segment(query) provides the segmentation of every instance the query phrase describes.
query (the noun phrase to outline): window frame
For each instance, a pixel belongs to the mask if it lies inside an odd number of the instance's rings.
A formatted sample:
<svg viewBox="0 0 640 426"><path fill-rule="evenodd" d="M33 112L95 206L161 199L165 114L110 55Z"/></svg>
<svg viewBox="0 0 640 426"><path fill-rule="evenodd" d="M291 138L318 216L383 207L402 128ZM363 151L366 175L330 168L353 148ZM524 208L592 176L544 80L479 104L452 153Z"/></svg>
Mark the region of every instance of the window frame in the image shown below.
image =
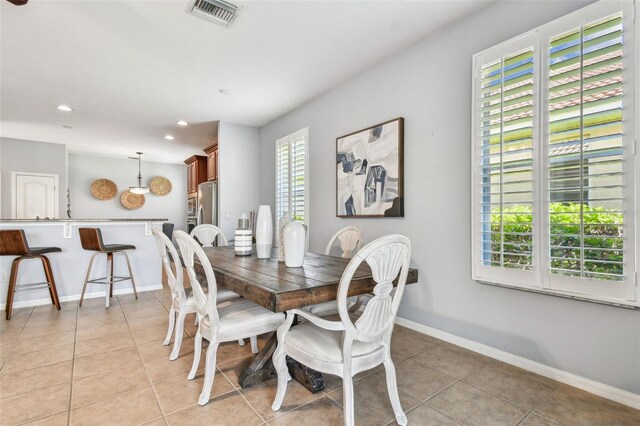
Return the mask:
<svg viewBox="0 0 640 426"><path fill-rule="evenodd" d="M474 55L472 65L472 139L471 207L472 279L484 283L531 290L537 292L630 307L640 307L640 292L638 288L638 268L640 264L639 236L640 222L638 207L640 200L640 186L636 183L640 175L640 157L637 152L638 128L640 124L640 96L637 92L640 78L635 70L640 70L640 42L638 38L638 11L634 2L614 1L600 1ZM625 278L608 287L607 281L578 277L568 277L551 273L549 266L549 220L548 213L550 201L548 158L548 94L549 86L548 45L550 38L567 30L593 22L619 12L623 13L624 37L623 48L623 98L624 122L623 147L625 154L623 159L625 208L624 241L625 258L624 262ZM480 83L482 66L510 55L532 46L534 51L533 138L533 215L532 224L533 236L532 271L527 271L482 265L481 240L482 226L480 222L482 193L480 186L482 182L480 154Z"/></svg>
<svg viewBox="0 0 640 426"><path fill-rule="evenodd" d="M307 226L307 245L309 240L309 225L310 221L309 212L309 153L309 128L305 127L275 140L275 197L274 201L275 211L275 230L279 229L278 204L278 196L279 192L278 187L278 170L280 165L278 161L278 151L279 147L286 144L291 145L302 136L304 140L304 151L305 155L304 170L305 185L304 200L304 220L302 223ZM291 192L289 187L289 213L291 217ZM292 169L290 165L289 174L289 181L291 182Z"/></svg>

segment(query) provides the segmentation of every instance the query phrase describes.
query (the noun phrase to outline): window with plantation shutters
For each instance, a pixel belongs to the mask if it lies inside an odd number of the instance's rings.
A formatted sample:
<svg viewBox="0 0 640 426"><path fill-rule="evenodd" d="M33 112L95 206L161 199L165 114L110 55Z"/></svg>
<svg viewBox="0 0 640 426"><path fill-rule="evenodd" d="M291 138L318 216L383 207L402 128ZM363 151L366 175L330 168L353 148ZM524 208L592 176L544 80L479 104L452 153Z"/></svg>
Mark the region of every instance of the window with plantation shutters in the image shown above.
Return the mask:
<svg viewBox="0 0 640 426"><path fill-rule="evenodd" d="M594 4L474 56L473 131L473 276L475 280L637 307L637 221L634 208L638 193L633 174L638 162L635 152L636 116L634 112L634 11L632 2L607 1Z"/></svg>
<svg viewBox="0 0 640 426"><path fill-rule="evenodd" d="M276 140L276 226L283 216L287 215L297 221L308 224L308 166L307 162L308 154L308 129L306 128Z"/></svg>

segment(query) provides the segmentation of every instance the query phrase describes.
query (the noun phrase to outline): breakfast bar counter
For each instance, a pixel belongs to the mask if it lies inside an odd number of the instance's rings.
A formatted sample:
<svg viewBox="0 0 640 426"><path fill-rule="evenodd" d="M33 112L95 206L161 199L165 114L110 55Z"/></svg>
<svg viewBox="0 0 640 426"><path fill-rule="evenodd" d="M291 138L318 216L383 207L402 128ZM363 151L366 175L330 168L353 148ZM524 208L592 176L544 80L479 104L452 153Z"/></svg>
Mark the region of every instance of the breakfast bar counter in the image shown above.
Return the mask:
<svg viewBox="0 0 640 426"><path fill-rule="evenodd" d="M0 219L0 230L21 229L25 232L29 245L33 247L44 246L61 248L62 252L49 255L59 296L61 302L79 300L88 264L93 253L82 249L78 228L87 227L101 228L104 244L118 243L135 245L136 249L129 252L133 272L138 292L161 289L161 262L151 228L160 228L167 219L161 218L101 218L97 219ZM43 281L43 272L38 259L26 259L19 268L18 282L23 283ZM51 303L47 288L36 291L15 294L14 308ZM12 260L11 256L2 256L0 260L0 309L4 309ZM92 277L100 277L105 275L106 265L106 256L97 256L94 263ZM105 286L89 284L85 298L104 297ZM113 294L124 294L133 292L129 281L115 286ZM115 262L114 275L126 275L126 264L122 262Z"/></svg>

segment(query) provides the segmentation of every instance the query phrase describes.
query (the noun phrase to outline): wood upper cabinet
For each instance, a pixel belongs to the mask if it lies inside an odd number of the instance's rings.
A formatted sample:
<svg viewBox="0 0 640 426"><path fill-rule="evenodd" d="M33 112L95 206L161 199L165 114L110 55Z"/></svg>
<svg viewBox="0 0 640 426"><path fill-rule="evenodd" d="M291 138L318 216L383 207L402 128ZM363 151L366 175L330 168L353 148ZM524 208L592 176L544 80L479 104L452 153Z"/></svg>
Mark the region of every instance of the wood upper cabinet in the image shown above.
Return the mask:
<svg viewBox="0 0 640 426"><path fill-rule="evenodd" d="M207 155L207 181L216 181L218 178L218 144L217 142L204 149L204 151Z"/></svg>
<svg viewBox="0 0 640 426"><path fill-rule="evenodd" d="M207 157L203 156L194 155L185 160L184 162L187 166L187 193L192 194L197 192L198 185L203 182L207 181Z"/></svg>

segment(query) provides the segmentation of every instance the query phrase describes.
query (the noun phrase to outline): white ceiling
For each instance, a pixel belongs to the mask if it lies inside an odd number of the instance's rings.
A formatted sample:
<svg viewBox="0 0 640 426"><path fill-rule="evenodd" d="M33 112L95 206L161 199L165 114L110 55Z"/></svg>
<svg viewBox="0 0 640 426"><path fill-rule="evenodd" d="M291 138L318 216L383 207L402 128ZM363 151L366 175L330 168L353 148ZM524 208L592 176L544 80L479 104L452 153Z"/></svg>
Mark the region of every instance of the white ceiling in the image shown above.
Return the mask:
<svg viewBox="0 0 640 426"><path fill-rule="evenodd" d="M258 127L263 125L453 21L482 7L488 0L462 1L381 1L299 2L243 1L236 22L228 29L186 13L188 1L72 1L32 0L25 6L17 7L0 0L0 96L0 136L67 144L70 151L125 157L141 149L147 160L179 162L210 144L211 121L219 120ZM66 104L75 109L68 114L55 109L57 104ZM185 120L192 124L186 128L178 128L176 120ZM168 132L177 139L168 142L162 138ZM220 88L230 91L229 95L219 94Z"/></svg>

